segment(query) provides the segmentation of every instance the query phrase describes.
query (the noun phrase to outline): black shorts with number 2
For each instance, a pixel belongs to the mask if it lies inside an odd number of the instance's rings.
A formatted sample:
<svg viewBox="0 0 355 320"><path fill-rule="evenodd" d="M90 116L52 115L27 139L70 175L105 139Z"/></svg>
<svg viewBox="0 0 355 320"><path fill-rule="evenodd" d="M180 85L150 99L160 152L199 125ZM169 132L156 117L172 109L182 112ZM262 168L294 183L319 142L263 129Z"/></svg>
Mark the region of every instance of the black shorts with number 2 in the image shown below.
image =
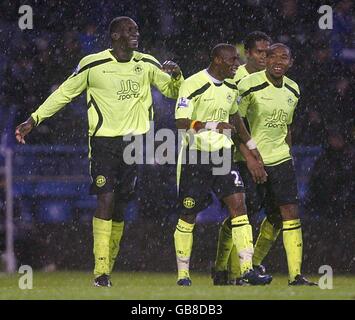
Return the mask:
<svg viewBox="0 0 355 320"><path fill-rule="evenodd" d="M231 161L231 166L227 174L221 175L213 175L213 168L217 166L210 162L207 164L202 164L198 159L196 164L191 164L192 161L186 161L188 164L182 164L179 185L179 202L178 206L180 214L196 214L210 205L212 200L211 193L212 191L221 200L226 197L235 193L244 193L244 184L239 172L236 164ZM199 160L203 152L197 150L197 156Z"/></svg>

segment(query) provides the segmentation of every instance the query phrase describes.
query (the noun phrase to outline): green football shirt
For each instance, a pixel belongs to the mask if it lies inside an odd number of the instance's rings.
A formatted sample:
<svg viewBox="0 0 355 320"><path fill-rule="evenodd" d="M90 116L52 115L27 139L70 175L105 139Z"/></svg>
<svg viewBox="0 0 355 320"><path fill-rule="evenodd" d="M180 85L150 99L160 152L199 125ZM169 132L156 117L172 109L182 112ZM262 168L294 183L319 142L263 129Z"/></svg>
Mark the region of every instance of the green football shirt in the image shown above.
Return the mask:
<svg viewBox="0 0 355 320"><path fill-rule="evenodd" d="M225 81L231 81L232 84L238 85L240 81L244 78L249 75L249 73L246 68L246 64L239 66L233 79L229 79ZM235 146L233 154L233 160L236 162L241 161L245 161L245 160L240 151L238 147L239 146Z"/></svg>
<svg viewBox="0 0 355 320"><path fill-rule="evenodd" d="M179 88L183 80L182 75L178 80L174 80L171 76L161 70L161 64L152 56L134 51L131 60L127 62L118 62L109 49L101 52L89 55L83 58L74 72L57 90L53 92L39 108L31 115L38 125L45 119L54 114L85 90L87 91L89 136L115 137L130 134L145 134L149 129L149 120L153 118L151 85L155 86L164 96L177 99Z"/></svg>
<svg viewBox="0 0 355 320"><path fill-rule="evenodd" d="M202 70L185 80L181 86L176 106L175 117L177 119L187 118L192 120L196 120L204 122L212 121L223 122L229 122L229 116L238 112L238 106L236 102L237 94L236 86L225 82L218 84L214 83L206 70ZM232 140L225 135L211 130L207 130L194 135L191 142L191 136L186 136L185 144L189 144L189 149L196 149L202 151L207 151L211 152L219 150L222 148L230 148L233 144Z"/></svg>
<svg viewBox="0 0 355 320"><path fill-rule="evenodd" d="M242 79L247 76L249 75L249 73L246 68L246 64L242 65L240 65L237 69L236 73L233 79L226 79L226 82L228 82L232 84L238 85L241 80Z"/></svg>
<svg viewBox="0 0 355 320"><path fill-rule="evenodd" d="M287 126L291 124L295 108L299 100L300 94L298 85L292 80L285 76L283 78L283 83L281 88L276 87L267 79L265 71L260 71L252 74L241 80L238 85L239 95L238 99L239 111L242 117L246 117L249 123L252 137L257 145L265 164L269 166L276 165L291 159L290 150L288 145L285 140L288 130Z"/></svg>

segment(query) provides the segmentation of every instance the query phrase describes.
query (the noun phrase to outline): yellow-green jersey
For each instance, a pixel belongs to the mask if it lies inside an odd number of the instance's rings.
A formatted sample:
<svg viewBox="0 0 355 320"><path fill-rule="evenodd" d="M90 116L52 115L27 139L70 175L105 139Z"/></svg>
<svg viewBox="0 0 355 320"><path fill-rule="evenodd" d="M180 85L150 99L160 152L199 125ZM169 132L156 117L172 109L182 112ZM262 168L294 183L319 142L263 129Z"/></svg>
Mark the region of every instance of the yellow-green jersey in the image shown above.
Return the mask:
<svg viewBox="0 0 355 320"><path fill-rule="evenodd" d="M235 85L238 85L241 80L242 79L247 76L249 75L249 73L246 68L246 64L242 65L240 65L237 69L236 73L233 79L226 79L226 82L228 82Z"/></svg>
<svg viewBox="0 0 355 320"><path fill-rule="evenodd" d="M288 131L288 127L292 122L294 111L300 97L299 86L293 81L284 75L282 87L279 88L273 85L267 78L265 70L251 74L239 82L238 86L239 95L238 99L239 111L242 117L246 117L249 123L251 132L251 136L256 143L259 151L264 161L265 165L270 166L279 164L291 158L289 146L285 141Z"/></svg>
<svg viewBox="0 0 355 320"><path fill-rule="evenodd" d="M238 112L238 106L236 102L237 95L236 86L225 82L217 83L213 82L206 70L202 70L184 81L179 91L179 97L176 105L175 118L180 119L185 118L205 122L213 121L220 122L229 122L229 116ZM206 131L193 135L193 141L191 141L192 136L187 136L191 140L184 142L189 144L189 148L198 150L211 152L219 150L223 148L230 148L233 144L232 139L215 131Z"/></svg>
<svg viewBox="0 0 355 320"><path fill-rule="evenodd" d="M239 66L233 79L231 80L229 79L225 81L231 81L232 84L238 85L240 81L244 78L249 75L249 73L246 68L246 64ZM244 157L242 155L238 147L239 146L235 146L233 154L233 160L236 162L241 161L245 161Z"/></svg>
<svg viewBox="0 0 355 320"><path fill-rule="evenodd" d="M108 49L101 52L84 57L72 75L60 85L32 115L37 125L47 118L53 115L86 89L87 93L89 136L108 137L113 137L131 134L145 134L149 129L149 120L153 118L151 85L155 86L164 96L177 99L179 88L183 80L182 75L179 80L175 80L161 69L160 63L152 56L134 51L131 60L127 62L120 62L113 56L112 50Z"/></svg>

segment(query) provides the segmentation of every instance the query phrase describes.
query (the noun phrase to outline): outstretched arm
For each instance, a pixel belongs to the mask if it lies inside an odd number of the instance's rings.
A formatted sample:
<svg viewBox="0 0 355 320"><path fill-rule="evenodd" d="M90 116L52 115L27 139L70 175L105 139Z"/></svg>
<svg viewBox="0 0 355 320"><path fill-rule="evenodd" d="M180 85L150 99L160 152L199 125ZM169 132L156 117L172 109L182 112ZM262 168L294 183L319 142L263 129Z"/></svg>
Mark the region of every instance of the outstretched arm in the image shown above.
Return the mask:
<svg viewBox="0 0 355 320"><path fill-rule="evenodd" d="M158 66L158 60L156 65L151 65L151 71L150 75L151 79L151 83L164 95L170 98L177 99L179 92L180 87L184 79L180 68L175 62L171 61L165 61L160 69Z"/></svg>
<svg viewBox="0 0 355 320"><path fill-rule="evenodd" d="M76 71L65 81L60 85L58 89L53 92L45 101L27 120L16 127L15 134L16 140L20 143L25 144L25 136L30 133L33 127L37 126L45 119L50 117L60 110L74 98L84 91L87 85L87 79L88 69L83 69L82 73L80 70L81 61Z"/></svg>
<svg viewBox="0 0 355 320"><path fill-rule="evenodd" d="M34 120L31 115L27 120L16 127L15 134L16 140L20 143L25 144L25 142L24 137L31 132L31 131L35 125L35 120Z"/></svg>

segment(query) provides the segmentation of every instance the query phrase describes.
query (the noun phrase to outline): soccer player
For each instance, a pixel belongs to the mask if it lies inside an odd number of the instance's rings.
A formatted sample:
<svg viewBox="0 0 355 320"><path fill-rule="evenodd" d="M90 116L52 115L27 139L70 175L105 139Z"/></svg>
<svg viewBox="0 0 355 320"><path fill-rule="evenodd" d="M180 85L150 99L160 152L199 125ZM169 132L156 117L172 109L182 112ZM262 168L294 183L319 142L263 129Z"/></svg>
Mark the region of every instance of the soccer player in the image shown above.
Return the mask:
<svg viewBox="0 0 355 320"><path fill-rule="evenodd" d="M94 254L95 260L94 277L94 286L111 287L110 276L119 248L124 226L123 214L127 204L134 192L136 179L136 165L127 165L123 158L123 149L131 142L122 140L124 136L129 134L138 135L144 135L149 129L149 121L153 118L151 85L155 85L165 96L177 99L178 91L183 79L180 69L176 63L167 60L162 66L154 57L137 51L139 38L138 26L131 18L122 16L112 20L109 27L109 33L112 44L112 48L83 58L74 72L26 121L18 126L15 133L18 142L25 143L24 137L44 120L53 115L86 89L87 93L88 115L89 129L90 171L92 182L90 193L97 195L97 208L93 218Z"/></svg>
<svg viewBox="0 0 355 320"><path fill-rule="evenodd" d="M304 277L301 272L303 242L302 238L301 223L298 213L297 198L297 188L295 172L290 152L291 144L291 137L290 126L292 122L294 111L300 97L299 87L294 81L285 76L292 63L291 49L281 43L275 43L268 49L266 57L266 70L254 73L241 80L238 86L239 93L238 102L241 116L246 118L249 124L252 137L260 151L268 177L265 183L257 186L265 192L264 206L266 214L275 213L278 209L283 222L277 227L278 219L270 216L263 223L261 231L266 239L274 240L277 236L278 231L282 226L283 242L286 253L289 273L289 285L317 285Z"/></svg>
<svg viewBox="0 0 355 320"><path fill-rule="evenodd" d="M243 284L243 281L240 281L240 271L238 258L235 252L236 248L233 245L230 223L230 218L228 217L223 222L220 228L219 233L215 265L212 272L213 281L215 285L226 285ZM265 63L266 53L271 43L271 38L263 32L255 31L246 36L244 40L244 47L247 60L246 64L239 66L233 79L227 79L226 81L236 85L245 77L251 74L265 69ZM260 210L261 206L261 198L257 192L256 187L248 168L253 166L254 157L249 158L246 162L236 145L234 155L234 161L237 162L239 171L245 184L246 200L247 209L249 214L254 214ZM260 250L265 257L267 253L265 246L257 245L264 242L258 241L254 249L253 262L260 256ZM262 268L258 262L256 270Z"/></svg>
<svg viewBox="0 0 355 320"><path fill-rule="evenodd" d="M180 89L175 114L177 129L191 130L185 138L181 154L187 149L186 164L178 163L179 191L179 209L181 213L174 235L178 272L178 279L177 284L181 286L190 286L192 282L189 273L189 264L192 248L193 236L196 214L208 206L210 201L209 194L212 190L227 207L231 217L232 235L239 257L242 276L244 281L254 285L261 285L270 283L272 279L270 275L261 275L252 270L253 241L251 227L249 223L245 205L243 182L236 168L232 164L226 175L213 175L213 159L220 154L226 155L224 159L232 161L231 149L233 142L223 130L231 130L244 143L248 146L244 153L253 156L260 161L260 156L257 150L237 112L238 108L236 101L237 94L236 86L226 83L224 79L234 77L239 62L236 48L228 44L219 44L211 51L211 61L208 68L197 73L185 80ZM254 172L257 179L266 179L266 174L261 165ZM209 163L204 164L202 159Z"/></svg>

